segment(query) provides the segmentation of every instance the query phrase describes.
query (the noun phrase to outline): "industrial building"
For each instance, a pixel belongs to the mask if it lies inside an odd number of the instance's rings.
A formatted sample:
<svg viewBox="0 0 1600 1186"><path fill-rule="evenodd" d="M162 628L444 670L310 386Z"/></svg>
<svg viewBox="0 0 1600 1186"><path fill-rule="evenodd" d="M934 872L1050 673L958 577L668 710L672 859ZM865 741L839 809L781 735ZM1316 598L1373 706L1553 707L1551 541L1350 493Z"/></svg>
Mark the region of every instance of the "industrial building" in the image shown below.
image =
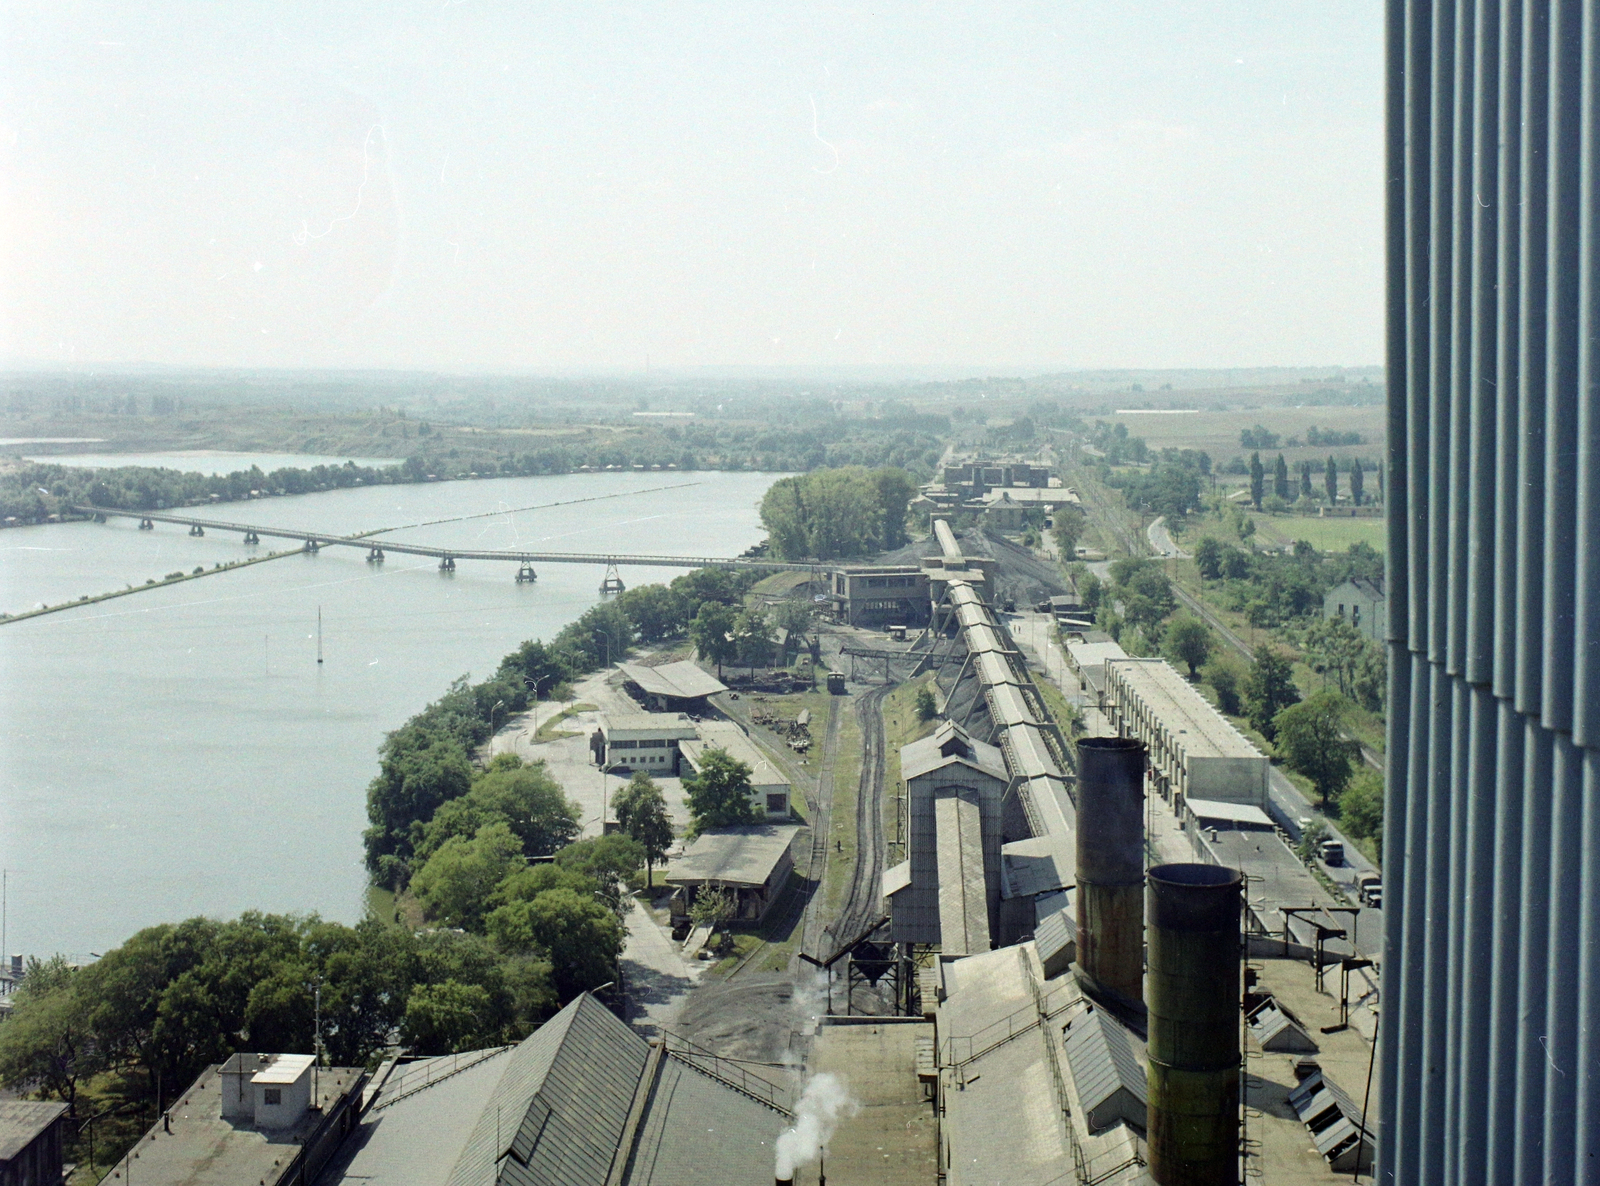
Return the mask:
<svg viewBox="0 0 1600 1186"><path fill-rule="evenodd" d="M1006 458L990 459L979 457L942 467L941 477L943 489L960 495L964 498L979 498L993 489L1014 488L1048 488L1052 476L1049 467L1037 463Z"/></svg>
<svg viewBox="0 0 1600 1186"><path fill-rule="evenodd" d="M1266 807L1270 762L1164 659L1124 657L1106 660L1104 711L1112 726L1123 736L1136 738L1149 747L1152 781L1162 797L1196 798Z"/></svg>
<svg viewBox="0 0 1600 1186"><path fill-rule="evenodd" d="M860 566L837 568L832 573L828 598L836 620L845 624L877 629L893 625L920 627L927 625L930 612L928 575L921 566Z"/></svg>
<svg viewBox="0 0 1600 1186"><path fill-rule="evenodd" d="M939 944L946 954L986 950L999 931L1002 806L1009 779L1000 749L974 740L956 724L946 721L930 736L901 748L901 765L906 787L907 860L884 871L884 893L890 917L890 938L896 943Z"/></svg>
<svg viewBox="0 0 1600 1186"><path fill-rule="evenodd" d="M322 1186L693 1186L706 1182L770 1182L776 1136L790 1123L787 1087L740 1067L736 1084L725 1077L729 1069L668 1037L646 1040L584 993L519 1045L387 1064L377 1072L355 1132L320 1181ZM239 1176L215 1182L246 1182Z"/></svg>
<svg viewBox="0 0 1600 1186"><path fill-rule="evenodd" d="M707 751L721 749L750 768L750 803L757 814L772 820L785 820L790 816L790 784L777 768L750 739L738 723L724 720L707 720L698 723L695 738L679 740L678 749L681 759L680 773L687 776L701 774Z"/></svg>
<svg viewBox="0 0 1600 1186"><path fill-rule="evenodd" d="M146 1186L206 1186L253 1181L276 1186L313 1182L338 1152L360 1115L369 1071L355 1067L316 1067L312 1055L236 1053L223 1063L209 1067L168 1106L160 1118L104 1180L132 1180Z"/></svg>
<svg viewBox="0 0 1600 1186"><path fill-rule="evenodd" d="M703 715L707 710L708 698L728 690L726 686L692 661L684 660L653 666L631 663L618 663L625 688L639 703L656 712L687 712Z"/></svg>
<svg viewBox="0 0 1600 1186"><path fill-rule="evenodd" d="M593 760L604 769L627 771L639 770L651 774L674 776L678 775L681 743L698 738L700 726L684 714L678 713L602 713L597 718L597 728L589 740Z"/></svg>
<svg viewBox="0 0 1600 1186"><path fill-rule="evenodd" d="M767 824L720 828L701 833L671 863L664 879L675 891L671 908L675 923L687 920L697 894L707 886L732 892L734 899L734 922L759 923L780 897L794 866L792 848L800 826Z"/></svg>
<svg viewBox="0 0 1600 1186"><path fill-rule="evenodd" d="M1600 673L1600 478L1595 442L1600 415L1600 341L1595 332L1600 276L1594 130L1600 126L1600 12L1577 4L1472 5L1444 0L1400 0L1388 6L1388 423L1386 460L1389 672L1384 916L1386 925L1378 1180L1400 1186L1495 1182L1564 1186L1595 1180L1600 1160Z"/></svg>
<svg viewBox="0 0 1600 1186"><path fill-rule="evenodd" d="M59 1102L0 1100L0 1186L55 1186L63 1180L63 1151L68 1123L67 1105Z"/></svg>

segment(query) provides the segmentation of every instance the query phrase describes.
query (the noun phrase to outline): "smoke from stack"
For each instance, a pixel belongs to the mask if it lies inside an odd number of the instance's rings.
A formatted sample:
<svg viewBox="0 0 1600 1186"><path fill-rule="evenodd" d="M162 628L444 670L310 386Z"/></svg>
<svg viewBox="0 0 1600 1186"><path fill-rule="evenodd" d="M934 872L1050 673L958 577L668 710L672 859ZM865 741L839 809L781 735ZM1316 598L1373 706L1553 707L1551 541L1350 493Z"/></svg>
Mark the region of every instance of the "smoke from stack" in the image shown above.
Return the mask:
<svg viewBox="0 0 1600 1186"><path fill-rule="evenodd" d="M797 1169L817 1159L840 1121L856 1114L859 1107L840 1077L831 1073L819 1073L809 1080L796 1107L793 1125L780 1134L776 1143L776 1182L792 1182Z"/></svg>
<svg viewBox="0 0 1600 1186"><path fill-rule="evenodd" d="M1143 997L1144 847L1144 779L1147 762L1146 746L1132 739L1105 737L1078 740L1079 772L1077 795L1077 961L1093 987L1108 990L1136 1002Z"/></svg>

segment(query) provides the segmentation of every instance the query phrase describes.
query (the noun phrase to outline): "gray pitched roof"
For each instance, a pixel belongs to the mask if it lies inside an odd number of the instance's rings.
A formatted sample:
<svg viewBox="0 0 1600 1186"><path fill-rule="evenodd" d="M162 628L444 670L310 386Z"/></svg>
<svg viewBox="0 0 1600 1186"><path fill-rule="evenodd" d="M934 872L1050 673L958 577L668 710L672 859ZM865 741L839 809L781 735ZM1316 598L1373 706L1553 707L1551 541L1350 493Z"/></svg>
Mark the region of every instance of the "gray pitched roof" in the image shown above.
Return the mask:
<svg viewBox="0 0 1600 1186"><path fill-rule="evenodd" d="M577 998L515 1051L448 1180L449 1186L482 1186L491 1181L512 1186L598 1186L606 1180L649 1050L627 1026L587 994Z"/></svg>
<svg viewBox="0 0 1600 1186"><path fill-rule="evenodd" d="M15 1158L34 1140L67 1111L65 1103L6 1100L0 1102L0 1165Z"/></svg>
<svg viewBox="0 0 1600 1186"><path fill-rule="evenodd" d="M1104 1127L1113 1118L1101 1115L1101 1109L1121 1091L1129 1093L1131 1108L1118 1110L1121 1118L1134 1119L1142 1124L1147 1092L1146 1074L1135 1058L1128 1036L1119 1024L1102 1010L1096 1009L1073 1019L1067 1026L1064 1038L1067 1059L1082 1109L1094 1121L1097 1128Z"/></svg>
<svg viewBox="0 0 1600 1186"><path fill-rule="evenodd" d="M790 1123L782 1114L730 1089L670 1055L662 1061L660 1074L640 1124L639 1135L623 1180L625 1186L699 1186L711 1183L764 1183L772 1179L776 1136Z"/></svg>

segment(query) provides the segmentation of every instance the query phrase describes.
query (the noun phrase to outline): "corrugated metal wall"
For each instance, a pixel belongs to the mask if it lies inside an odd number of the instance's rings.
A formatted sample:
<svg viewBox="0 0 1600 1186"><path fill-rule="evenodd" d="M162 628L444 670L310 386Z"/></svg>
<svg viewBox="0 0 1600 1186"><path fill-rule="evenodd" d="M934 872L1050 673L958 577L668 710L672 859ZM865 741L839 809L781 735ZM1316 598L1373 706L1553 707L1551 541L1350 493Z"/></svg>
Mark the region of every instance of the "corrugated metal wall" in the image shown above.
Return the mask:
<svg viewBox="0 0 1600 1186"><path fill-rule="evenodd" d="M1600 1182L1600 969L1600 342L1600 184L1600 2L1390 0L1388 15L1389 535L1390 697L1380 1181L1411 1184Z"/></svg>

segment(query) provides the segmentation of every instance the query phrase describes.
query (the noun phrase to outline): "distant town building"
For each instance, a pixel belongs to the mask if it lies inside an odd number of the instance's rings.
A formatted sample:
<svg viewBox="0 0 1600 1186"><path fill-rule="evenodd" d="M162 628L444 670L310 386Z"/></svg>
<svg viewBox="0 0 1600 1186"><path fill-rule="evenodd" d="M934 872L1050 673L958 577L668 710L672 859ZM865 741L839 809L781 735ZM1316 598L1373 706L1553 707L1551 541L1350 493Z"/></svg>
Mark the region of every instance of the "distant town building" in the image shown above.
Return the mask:
<svg viewBox="0 0 1600 1186"><path fill-rule="evenodd" d="M984 524L987 529L999 532L1017 532L1023 529L1028 508L1012 497L1009 491L1001 490L993 500L986 500L983 513Z"/></svg>
<svg viewBox="0 0 1600 1186"><path fill-rule="evenodd" d="M944 466L941 474L942 484L946 490L957 491L967 498L980 497L991 490L1001 488L1028 488L1043 489L1049 486L1051 478L1050 467L1036 463L1017 460L996 460L974 459Z"/></svg>
<svg viewBox="0 0 1600 1186"><path fill-rule="evenodd" d="M1387 600L1382 580L1353 579L1344 582L1330 590L1324 597L1324 618L1331 619L1336 617L1347 619L1361 634L1381 644L1386 639L1388 622Z"/></svg>

